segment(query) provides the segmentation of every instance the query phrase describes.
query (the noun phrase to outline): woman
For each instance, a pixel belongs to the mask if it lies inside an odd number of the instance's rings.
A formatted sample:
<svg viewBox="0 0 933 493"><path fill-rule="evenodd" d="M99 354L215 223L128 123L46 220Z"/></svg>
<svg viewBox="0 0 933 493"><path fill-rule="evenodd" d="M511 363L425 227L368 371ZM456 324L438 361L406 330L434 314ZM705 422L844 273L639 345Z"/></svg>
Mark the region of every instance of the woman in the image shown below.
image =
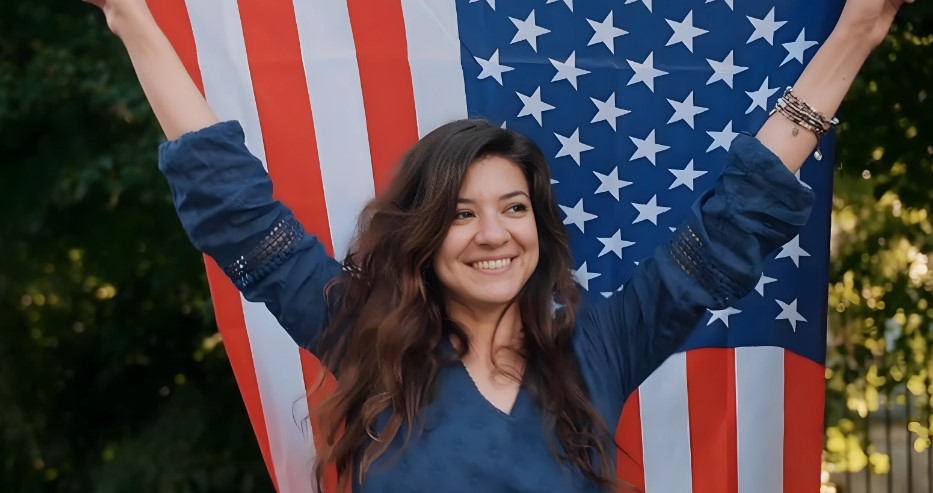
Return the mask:
<svg viewBox="0 0 933 493"><path fill-rule="evenodd" d="M108 24L126 46L148 99L169 141L160 148L160 167L169 179L180 218L194 245L217 260L249 300L264 302L295 340L319 356L338 377L338 389L321 410L329 446L319 451L318 482L328 464L336 466L342 490L351 483L355 491L603 491L613 487L614 426L625 398L682 343L707 308L724 308L755 287L764 257L794 236L807 219L814 196L792 176L834 120L830 119L867 55L883 38L901 2L897 0L849 0L833 33L755 137L741 135L733 142L727 166L714 189L704 194L673 240L642 262L622 292L600 305L578 310L567 237L555 208L545 159L535 144L521 135L473 119L448 123L426 136L406 154L388 191L364 209L357 237L342 265L329 257L284 205L272 199L271 184L259 161L247 151L237 122L218 122L149 13L143 0L92 0L106 13Z"/></svg>

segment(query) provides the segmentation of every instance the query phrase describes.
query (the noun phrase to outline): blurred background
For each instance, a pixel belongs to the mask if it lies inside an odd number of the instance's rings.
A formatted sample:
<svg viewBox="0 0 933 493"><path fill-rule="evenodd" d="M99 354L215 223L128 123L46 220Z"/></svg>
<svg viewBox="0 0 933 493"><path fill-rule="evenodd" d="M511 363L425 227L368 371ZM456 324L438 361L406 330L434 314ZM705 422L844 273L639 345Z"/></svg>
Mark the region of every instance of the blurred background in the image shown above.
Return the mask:
<svg viewBox="0 0 933 493"><path fill-rule="evenodd" d="M214 492L273 491L214 322L202 260L186 240L173 211L167 185L156 168L156 146L163 138L138 86L125 53L96 10L77 1L0 1L0 316L0 492ZM933 3L923 0L904 9L891 35L861 73L840 113L829 297L824 493L933 492L933 355L933 216Z"/></svg>

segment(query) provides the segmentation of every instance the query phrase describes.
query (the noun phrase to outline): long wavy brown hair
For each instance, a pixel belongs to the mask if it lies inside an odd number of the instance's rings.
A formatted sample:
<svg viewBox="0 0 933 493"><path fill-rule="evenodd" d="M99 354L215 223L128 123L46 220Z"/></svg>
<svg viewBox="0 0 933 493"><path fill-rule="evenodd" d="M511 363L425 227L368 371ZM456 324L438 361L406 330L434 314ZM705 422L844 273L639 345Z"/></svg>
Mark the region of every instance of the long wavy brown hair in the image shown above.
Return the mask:
<svg viewBox="0 0 933 493"><path fill-rule="evenodd" d="M319 452L315 473L319 485L323 484L327 465L336 465L340 491L345 491L354 475L362 484L368 469L404 428L406 444L413 432L418 432L416 417L433 396L439 370L452 361L439 350L445 336L452 339L462 358L469 346L467 333L446 315L443 290L431 267L433 255L439 248L456 213L460 185L471 164L488 155L501 156L520 166L527 180L538 233L540 254L538 265L516 299L523 326L522 347L517 350L526 363L521 380L543 411L560 445L552 448L558 459L567 462L607 489L615 485L611 458L613 439L589 398L571 348L571 337L579 292L571 276L571 253L567 234L558 214L546 161L538 146L526 137L483 120L460 120L438 127L406 152L387 191L369 203L361 214L356 237L344 261L344 271L326 290L335 314L322 335L323 362L338 378L337 390L323 403L319 417L328 444ZM376 419L386 411L390 415L383 429L375 430ZM554 312L554 302L563 308Z"/></svg>

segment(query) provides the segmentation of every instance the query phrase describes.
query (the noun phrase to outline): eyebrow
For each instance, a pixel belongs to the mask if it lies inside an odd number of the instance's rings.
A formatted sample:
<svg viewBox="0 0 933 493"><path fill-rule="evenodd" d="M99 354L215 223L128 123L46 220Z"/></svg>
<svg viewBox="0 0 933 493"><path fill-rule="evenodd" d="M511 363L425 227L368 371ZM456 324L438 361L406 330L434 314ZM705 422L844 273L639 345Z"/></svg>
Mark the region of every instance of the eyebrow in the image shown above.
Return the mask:
<svg viewBox="0 0 933 493"><path fill-rule="evenodd" d="M523 196L530 201L528 194L522 191L514 191L505 194L499 197L499 201L505 200L519 196ZM471 204L475 203L475 200L468 198L461 197L457 199L457 203L464 203Z"/></svg>

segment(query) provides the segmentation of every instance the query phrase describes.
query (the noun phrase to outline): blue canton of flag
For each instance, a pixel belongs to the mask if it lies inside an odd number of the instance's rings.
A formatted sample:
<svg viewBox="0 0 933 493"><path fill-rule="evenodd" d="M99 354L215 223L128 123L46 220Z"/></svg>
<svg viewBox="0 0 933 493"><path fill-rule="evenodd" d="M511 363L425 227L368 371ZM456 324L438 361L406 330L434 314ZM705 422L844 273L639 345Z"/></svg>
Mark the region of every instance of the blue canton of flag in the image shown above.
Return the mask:
<svg viewBox="0 0 933 493"><path fill-rule="evenodd" d="M518 2L463 0L458 8L470 115L489 118L535 139L550 160L556 194L572 237L577 260L576 279L590 296L606 296L619 289L636 265L683 220L694 200L714 183L724 163L732 140L739 132L755 133L785 87L792 85L833 25L833 17L805 15L809 2L785 2L781 18L770 2L756 1L735 10L728 0L703 3L677 2L652 5L652 0L583 2L578 1ZM710 314L685 349L703 346L746 346L769 345L787 347L817 362L823 362L829 207L832 152L821 162L807 165L799 178L822 198L803 233L774 254L754 292L731 308ZM757 330L741 330L752 324Z"/></svg>

